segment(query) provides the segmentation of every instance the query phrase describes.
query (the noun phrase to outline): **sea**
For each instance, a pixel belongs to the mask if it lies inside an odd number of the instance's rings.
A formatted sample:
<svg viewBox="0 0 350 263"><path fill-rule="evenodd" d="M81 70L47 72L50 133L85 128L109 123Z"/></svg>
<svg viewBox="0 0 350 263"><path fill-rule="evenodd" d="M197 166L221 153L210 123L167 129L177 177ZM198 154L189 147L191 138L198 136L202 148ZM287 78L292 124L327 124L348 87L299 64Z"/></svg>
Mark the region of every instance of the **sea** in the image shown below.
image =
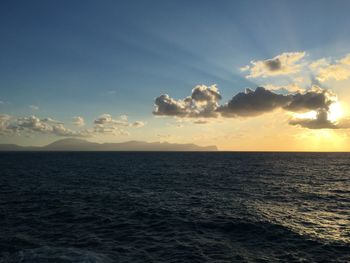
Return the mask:
<svg viewBox="0 0 350 263"><path fill-rule="evenodd" d="M297 262L350 262L350 153L250 153L228 152L1 152L0 157L0 262L40 263L45 262L65 263L74 262Z"/></svg>

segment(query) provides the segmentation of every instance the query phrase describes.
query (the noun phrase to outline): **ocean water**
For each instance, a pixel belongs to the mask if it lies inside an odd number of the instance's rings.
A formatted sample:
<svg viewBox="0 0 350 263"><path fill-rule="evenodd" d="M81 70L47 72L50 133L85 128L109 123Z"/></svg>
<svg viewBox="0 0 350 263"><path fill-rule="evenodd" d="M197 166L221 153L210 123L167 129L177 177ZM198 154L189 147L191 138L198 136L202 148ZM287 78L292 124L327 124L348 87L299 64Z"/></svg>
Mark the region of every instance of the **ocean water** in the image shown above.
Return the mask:
<svg viewBox="0 0 350 263"><path fill-rule="evenodd" d="M50 153L0 153L0 262L57 262L62 263L77 262L350 262L350 154L338 153L113 153Z"/></svg>

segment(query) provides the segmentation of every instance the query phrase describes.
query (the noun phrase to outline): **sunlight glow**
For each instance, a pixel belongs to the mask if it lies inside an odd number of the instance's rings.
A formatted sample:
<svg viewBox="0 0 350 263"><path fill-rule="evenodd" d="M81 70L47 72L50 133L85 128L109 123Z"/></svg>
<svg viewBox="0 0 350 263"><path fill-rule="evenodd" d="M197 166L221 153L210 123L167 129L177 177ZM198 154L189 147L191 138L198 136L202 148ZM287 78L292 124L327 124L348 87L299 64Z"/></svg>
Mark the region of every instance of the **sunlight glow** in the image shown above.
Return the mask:
<svg viewBox="0 0 350 263"><path fill-rule="evenodd" d="M308 146L303 150L320 151L344 151L344 146L346 145L347 135L342 133L340 133L334 130L324 129L318 129L316 130L311 130L305 131L297 135L296 137L299 141L300 145L304 144Z"/></svg>
<svg viewBox="0 0 350 263"><path fill-rule="evenodd" d="M330 105L329 109L328 118L331 122L334 122L340 119L343 115L343 111L340 103L338 101Z"/></svg>
<svg viewBox="0 0 350 263"><path fill-rule="evenodd" d="M294 113L293 116L298 119L316 119L317 117L317 112L315 111L308 111L310 112L300 113Z"/></svg>
<svg viewBox="0 0 350 263"><path fill-rule="evenodd" d="M329 108L327 119L332 122L335 122L342 118L344 114L344 112L340 102L339 101L335 101L337 102L332 103ZM317 119L317 111L308 111L310 112L300 113L294 113L292 114L294 118L299 119L308 119L313 120Z"/></svg>

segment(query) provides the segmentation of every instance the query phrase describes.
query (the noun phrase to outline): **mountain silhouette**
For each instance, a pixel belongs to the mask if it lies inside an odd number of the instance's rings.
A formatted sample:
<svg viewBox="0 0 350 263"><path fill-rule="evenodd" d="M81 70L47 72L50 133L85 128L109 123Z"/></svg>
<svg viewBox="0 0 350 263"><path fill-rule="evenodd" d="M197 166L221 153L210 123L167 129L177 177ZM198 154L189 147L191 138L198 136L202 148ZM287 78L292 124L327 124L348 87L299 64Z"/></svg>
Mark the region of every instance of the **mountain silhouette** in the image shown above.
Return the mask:
<svg viewBox="0 0 350 263"><path fill-rule="evenodd" d="M45 146L40 147L34 146L21 146L14 144L0 144L0 151L216 151L218 150L216 146L200 146L193 144L179 144L164 142L152 142L134 141L130 141L119 143L98 143L90 142L86 140L72 138L68 138L59 140Z"/></svg>

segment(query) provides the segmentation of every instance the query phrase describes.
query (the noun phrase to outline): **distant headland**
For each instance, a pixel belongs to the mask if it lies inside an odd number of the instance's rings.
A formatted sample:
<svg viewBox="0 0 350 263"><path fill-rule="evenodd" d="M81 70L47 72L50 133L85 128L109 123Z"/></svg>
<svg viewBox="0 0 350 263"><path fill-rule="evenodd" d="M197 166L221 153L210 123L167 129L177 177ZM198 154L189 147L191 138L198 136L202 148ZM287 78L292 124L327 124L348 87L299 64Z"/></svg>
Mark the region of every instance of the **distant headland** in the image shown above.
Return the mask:
<svg viewBox="0 0 350 263"><path fill-rule="evenodd" d="M200 146L193 144L179 144L164 142L152 142L134 141L130 141L119 143L100 143L90 142L86 140L71 138L59 140L45 146L21 146L14 144L0 144L0 151L217 151L218 149L215 145L209 146Z"/></svg>

